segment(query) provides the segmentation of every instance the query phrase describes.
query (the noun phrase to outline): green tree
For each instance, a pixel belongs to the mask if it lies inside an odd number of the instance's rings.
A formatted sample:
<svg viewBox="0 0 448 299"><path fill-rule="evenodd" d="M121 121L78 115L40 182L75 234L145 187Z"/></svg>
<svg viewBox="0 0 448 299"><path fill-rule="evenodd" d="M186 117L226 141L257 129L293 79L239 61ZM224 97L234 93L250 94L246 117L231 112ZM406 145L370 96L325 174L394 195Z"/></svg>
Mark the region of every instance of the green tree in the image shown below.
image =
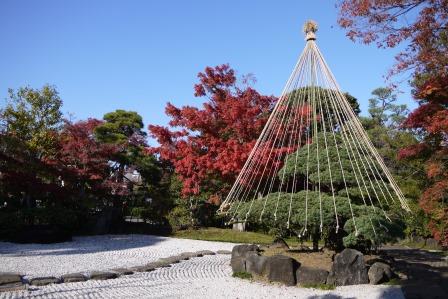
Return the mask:
<svg viewBox="0 0 448 299"><path fill-rule="evenodd" d="M63 123L61 108L62 102L55 87L46 85L39 90L28 87L21 87L16 91L9 89L9 96L5 107L0 112L0 117L3 133L13 136L26 143L29 148L34 151L38 158L50 153L54 150L57 139L57 133Z"/></svg>
<svg viewBox="0 0 448 299"><path fill-rule="evenodd" d="M98 140L105 143L123 144L127 144L132 137L143 137L147 135L142 130L144 126L142 118L137 112L131 111L127 111L118 109L117 111L106 113L103 117L104 123L95 129L95 135Z"/></svg>
<svg viewBox="0 0 448 299"><path fill-rule="evenodd" d="M169 200L166 199L169 186L163 178L165 171L155 156L147 151L146 132L143 131L144 126L142 117L137 112L121 110L120 109L104 115L102 124L95 128L95 136L100 142L117 145L120 148L114 158L114 165L116 180L125 182L128 186L130 196L126 198L130 200L132 206L145 206L149 205L147 199L152 198L150 205L147 209L152 211L153 220L156 215L158 220L164 214L171 205ZM135 180L129 177L136 171L140 175L140 179Z"/></svg>
<svg viewBox="0 0 448 299"><path fill-rule="evenodd" d="M407 106L394 104L398 100L396 95L391 88L383 87L379 87L372 91L372 95L375 97L369 99L369 107L368 111L372 120L378 125L383 126L387 125L388 127L398 128L405 119L408 112Z"/></svg>
<svg viewBox="0 0 448 299"><path fill-rule="evenodd" d="M414 217L404 217L406 227L405 231L408 237L419 236L425 237L429 235L429 231L424 227L428 221L417 204L417 203L427 183L423 159L404 160L398 159L398 154L400 149L414 146L418 144L418 139L412 131L401 128L401 124L407 116L408 110L406 105L398 105L394 104L396 97L390 88L377 88L371 93L377 97L372 101L369 110L371 117L361 118L362 123L375 147L377 148L384 161L393 174L397 182L410 204Z"/></svg>

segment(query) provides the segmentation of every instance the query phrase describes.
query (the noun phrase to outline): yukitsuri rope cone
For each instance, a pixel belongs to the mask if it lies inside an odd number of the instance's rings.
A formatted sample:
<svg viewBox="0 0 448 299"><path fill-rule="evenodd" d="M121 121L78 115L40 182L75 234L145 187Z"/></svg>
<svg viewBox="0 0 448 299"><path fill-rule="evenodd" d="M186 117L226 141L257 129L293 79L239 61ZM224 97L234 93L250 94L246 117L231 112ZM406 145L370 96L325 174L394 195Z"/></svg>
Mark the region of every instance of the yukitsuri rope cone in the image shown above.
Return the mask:
<svg viewBox="0 0 448 299"><path fill-rule="evenodd" d="M358 222L368 223L375 234L378 227L385 229L382 220L390 221L389 212L396 204L406 211L410 211L408 204L396 182L372 143L335 79L316 44L317 23L309 20L304 26L306 44L291 75L262 132L227 197L220 207L219 212L227 215L231 222L248 220L283 222L288 229L293 222L295 228L299 227L299 235L306 235L311 223L322 231L325 217L334 217L334 228L337 233L343 220L349 222L357 237L360 232Z"/></svg>

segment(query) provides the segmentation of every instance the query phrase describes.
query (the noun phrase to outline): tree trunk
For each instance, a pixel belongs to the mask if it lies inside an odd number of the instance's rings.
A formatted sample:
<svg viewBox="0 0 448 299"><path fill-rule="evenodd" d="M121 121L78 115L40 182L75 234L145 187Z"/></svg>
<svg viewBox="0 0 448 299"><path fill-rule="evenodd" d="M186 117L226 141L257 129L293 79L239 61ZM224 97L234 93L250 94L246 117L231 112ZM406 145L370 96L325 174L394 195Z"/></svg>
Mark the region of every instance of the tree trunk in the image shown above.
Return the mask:
<svg viewBox="0 0 448 299"><path fill-rule="evenodd" d="M318 251L319 249L318 242L320 238L320 236L319 232L316 232L312 234L312 241L313 247L313 251Z"/></svg>

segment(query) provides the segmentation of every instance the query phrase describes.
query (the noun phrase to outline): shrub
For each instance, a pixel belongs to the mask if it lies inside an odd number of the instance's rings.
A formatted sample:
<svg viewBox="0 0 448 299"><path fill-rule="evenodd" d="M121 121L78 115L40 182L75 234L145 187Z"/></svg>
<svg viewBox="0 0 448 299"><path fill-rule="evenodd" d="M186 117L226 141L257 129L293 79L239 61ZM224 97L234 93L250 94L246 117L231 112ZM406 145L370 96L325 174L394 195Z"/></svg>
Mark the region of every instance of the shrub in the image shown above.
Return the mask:
<svg viewBox="0 0 448 299"><path fill-rule="evenodd" d="M179 205L175 207L169 212L169 213L167 217L169 223L173 231L181 230L186 229L192 226L193 226L191 215L190 211L183 205Z"/></svg>

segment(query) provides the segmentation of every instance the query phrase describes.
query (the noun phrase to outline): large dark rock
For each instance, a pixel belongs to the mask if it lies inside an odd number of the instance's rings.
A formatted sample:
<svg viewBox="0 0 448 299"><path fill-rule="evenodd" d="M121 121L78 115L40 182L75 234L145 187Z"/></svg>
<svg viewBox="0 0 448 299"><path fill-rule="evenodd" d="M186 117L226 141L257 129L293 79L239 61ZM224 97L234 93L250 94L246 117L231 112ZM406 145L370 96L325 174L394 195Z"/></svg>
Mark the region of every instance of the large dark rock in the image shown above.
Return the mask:
<svg viewBox="0 0 448 299"><path fill-rule="evenodd" d="M296 274L297 283L302 285L311 284L324 284L326 283L329 272L323 269L311 268L303 266L300 266L297 271Z"/></svg>
<svg viewBox="0 0 448 299"><path fill-rule="evenodd" d="M248 252L253 251L253 252L257 252L259 251L259 247L256 245L242 244L244 245L237 245L233 247L232 252L232 257L238 257L242 256Z"/></svg>
<svg viewBox="0 0 448 299"><path fill-rule="evenodd" d="M20 275L16 273L0 273L0 292L7 291L13 291L22 289L26 288L22 281Z"/></svg>
<svg viewBox="0 0 448 299"><path fill-rule="evenodd" d="M380 284L388 281L393 278L394 275L389 265L381 262L375 262L370 268L368 272L369 282L371 284Z"/></svg>
<svg viewBox="0 0 448 299"><path fill-rule="evenodd" d="M327 279L327 284L330 284L340 286L344 285L367 284L368 282L367 268L365 264L363 254L357 250L351 249L344 249L342 252L336 255L329 275Z"/></svg>
<svg viewBox="0 0 448 299"><path fill-rule="evenodd" d="M69 273L71 274L66 274L61 276L62 281L65 283L79 282L86 281L87 279L83 274L79 273Z"/></svg>
<svg viewBox="0 0 448 299"><path fill-rule="evenodd" d="M54 277L38 277L30 280L30 285L37 286L44 286L46 285L59 283L62 281L58 278Z"/></svg>
<svg viewBox="0 0 448 299"><path fill-rule="evenodd" d="M251 255L258 255L258 251L259 249L257 245L249 245L245 244L247 245L237 245L232 249L231 264L232 269L234 273L237 272L245 272L246 270L246 259Z"/></svg>
<svg viewBox="0 0 448 299"><path fill-rule="evenodd" d="M281 255L276 255L268 258L265 268L266 274L269 281L279 282L284 284L288 286L292 286L296 284L296 272L300 264L293 258Z"/></svg>
<svg viewBox="0 0 448 299"><path fill-rule="evenodd" d="M261 256L257 254L250 254L246 259L245 264L246 272L247 272L258 275L264 275L265 273L266 263L268 259L269 258L265 256Z"/></svg>

